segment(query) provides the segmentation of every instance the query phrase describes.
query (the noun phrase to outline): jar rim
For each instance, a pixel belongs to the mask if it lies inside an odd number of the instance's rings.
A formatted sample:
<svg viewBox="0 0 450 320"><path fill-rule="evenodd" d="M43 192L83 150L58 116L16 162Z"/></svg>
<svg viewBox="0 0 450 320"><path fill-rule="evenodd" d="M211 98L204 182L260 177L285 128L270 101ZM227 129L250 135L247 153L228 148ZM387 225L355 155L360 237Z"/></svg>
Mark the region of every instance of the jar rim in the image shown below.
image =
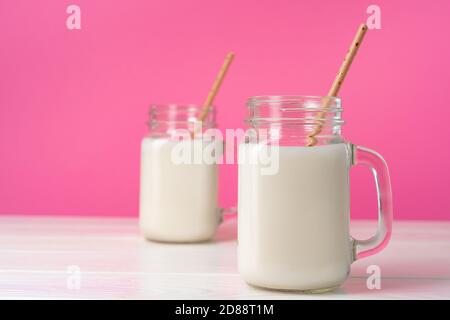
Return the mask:
<svg viewBox="0 0 450 320"><path fill-rule="evenodd" d="M150 106L150 110L167 111L171 111L178 110L187 112L190 111L198 111L203 109L204 108L202 105L190 103L181 104L177 103L151 103ZM209 108L210 112L215 110L217 108L213 105L209 106Z"/></svg>
<svg viewBox="0 0 450 320"><path fill-rule="evenodd" d="M288 103L291 105L300 104L305 104L305 106L298 109L326 109L333 112L342 111L341 100L338 96L325 96L303 95L261 95L250 97L247 101L247 106L250 108L254 108L260 105L269 104L282 105ZM322 101L326 99L331 106L323 108Z"/></svg>
<svg viewBox="0 0 450 320"><path fill-rule="evenodd" d="M200 122L199 117L203 111L203 106L196 104L158 103L151 103L148 110L149 120L148 125L153 128L158 124L169 126L183 127L195 123ZM201 123L207 128L212 128L216 126L216 110L214 106L210 106L209 111L205 118Z"/></svg>

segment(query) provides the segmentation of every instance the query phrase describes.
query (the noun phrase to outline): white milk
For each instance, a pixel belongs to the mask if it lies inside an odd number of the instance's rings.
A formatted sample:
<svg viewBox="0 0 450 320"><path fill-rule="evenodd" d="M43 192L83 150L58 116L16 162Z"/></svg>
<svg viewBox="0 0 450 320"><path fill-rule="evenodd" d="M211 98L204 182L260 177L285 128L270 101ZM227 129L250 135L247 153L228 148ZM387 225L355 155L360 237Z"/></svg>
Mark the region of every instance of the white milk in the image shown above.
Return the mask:
<svg viewBox="0 0 450 320"><path fill-rule="evenodd" d="M280 289L311 290L330 288L340 285L347 278L352 260L352 245L349 233L349 162L346 145L342 143L332 145L312 147L282 146L279 150L279 173L274 175L260 175L262 165L241 164L244 158L255 160L262 147L257 144L241 144L239 150L238 246L238 263L240 272L248 283L258 286Z"/></svg>
<svg viewBox="0 0 450 320"><path fill-rule="evenodd" d="M175 141L159 138L144 138L141 147L141 175L140 198L140 228L146 238L159 241L187 242L202 241L212 238L218 225L220 219L217 208L217 164L207 164L203 162L199 164L177 164L172 161L172 150L178 145ZM187 142L193 147L204 148L201 140Z"/></svg>

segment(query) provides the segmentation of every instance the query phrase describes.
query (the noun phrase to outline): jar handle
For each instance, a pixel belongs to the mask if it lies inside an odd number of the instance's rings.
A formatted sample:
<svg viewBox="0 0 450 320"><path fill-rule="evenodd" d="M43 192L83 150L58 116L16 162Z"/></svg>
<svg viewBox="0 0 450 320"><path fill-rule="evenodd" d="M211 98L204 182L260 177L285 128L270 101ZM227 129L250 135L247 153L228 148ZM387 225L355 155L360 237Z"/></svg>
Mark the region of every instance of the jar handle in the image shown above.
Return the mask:
<svg viewBox="0 0 450 320"><path fill-rule="evenodd" d="M378 222L377 231L375 235L368 239L361 240L353 239L353 261L370 256L379 252L385 248L391 238L393 217L392 192L388 168L386 163L382 156L376 152L367 148L350 144L351 148L351 153L352 165L363 165L370 168L374 177L376 186L378 203Z"/></svg>
<svg viewBox="0 0 450 320"><path fill-rule="evenodd" d="M218 208L219 220L219 224L223 223L224 221L233 219L237 218L237 211L236 207L232 207L228 208Z"/></svg>

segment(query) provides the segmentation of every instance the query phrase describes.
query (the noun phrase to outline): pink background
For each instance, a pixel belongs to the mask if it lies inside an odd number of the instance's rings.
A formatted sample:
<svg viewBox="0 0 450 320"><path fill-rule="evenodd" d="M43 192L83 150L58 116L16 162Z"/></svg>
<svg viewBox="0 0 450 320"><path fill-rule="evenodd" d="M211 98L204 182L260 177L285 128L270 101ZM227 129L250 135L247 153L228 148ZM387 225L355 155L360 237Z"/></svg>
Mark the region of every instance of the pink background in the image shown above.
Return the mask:
<svg viewBox="0 0 450 320"><path fill-rule="evenodd" d="M146 132L146 115L149 102L202 103L227 51L234 50L236 59L216 101L220 111L218 118L221 129L243 127L246 100L249 96L264 94L293 94L320 95L326 93L359 23L367 20L366 9L373 1L210 1L138 1L62 0L46 1L1 0L0 6L0 214L121 215L134 216L138 213L139 142ZM449 116L450 47L449 40L450 1L390 1L375 1L382 9L382 30L370 30L341 91L347 123L344 133L350 141L378 150L390 165L396 219L450 219L449 183L450 179ZM352 216L360 218L375 217L375 188L367 169L357 168L352 173ZM221 167L220 205L233 206L236 202L236 166ZM67 5L75 3L82 9L82 30L68 31L65 25Z"/></svg>

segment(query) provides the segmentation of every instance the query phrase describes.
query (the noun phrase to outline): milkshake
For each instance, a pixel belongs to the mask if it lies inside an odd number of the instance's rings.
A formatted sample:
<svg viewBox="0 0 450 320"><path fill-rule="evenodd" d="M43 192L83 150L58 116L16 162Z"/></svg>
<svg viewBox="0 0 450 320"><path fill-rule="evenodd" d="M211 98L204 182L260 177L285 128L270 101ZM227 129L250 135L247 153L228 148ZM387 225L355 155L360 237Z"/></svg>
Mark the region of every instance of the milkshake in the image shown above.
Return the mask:
<svg viewBox="0 0 450 320"><path fill-rule="evenodd" d="M247 282L254 285L278 289L292 289L303 290L335 287L342 283L348 275L352 260L351 239L349 233L349 183L348 178L349 162L347 145L342 143L317 147L280 146L278 158L279 164L278 173L271 175L263 175L262 165L258 163L263 144L240 144L239 150L240 166L239 164L238 227L239 244L238 249L239 271Z"/></svg>
<svg viewBox="0 0 450 320"><path fill-rule="evenodd" d="M253 132L239 147L238 200L238 268L244 280L251 285L282 290L298 290L306 292L323 292L340 286L349 275L351 263L355 260L375 254L386 246L390 238L392 223L392 203L390 181L386 163L378 153L346 141L341 132L343 123L341 101L334 97L287 96L262 96L249 99L248 106L251 115L247 120ZM349 229L350 211L349 169L358 164L366 165L374 174L378 198L378 231L372 238L362 240L352 239Z"/></svg>

